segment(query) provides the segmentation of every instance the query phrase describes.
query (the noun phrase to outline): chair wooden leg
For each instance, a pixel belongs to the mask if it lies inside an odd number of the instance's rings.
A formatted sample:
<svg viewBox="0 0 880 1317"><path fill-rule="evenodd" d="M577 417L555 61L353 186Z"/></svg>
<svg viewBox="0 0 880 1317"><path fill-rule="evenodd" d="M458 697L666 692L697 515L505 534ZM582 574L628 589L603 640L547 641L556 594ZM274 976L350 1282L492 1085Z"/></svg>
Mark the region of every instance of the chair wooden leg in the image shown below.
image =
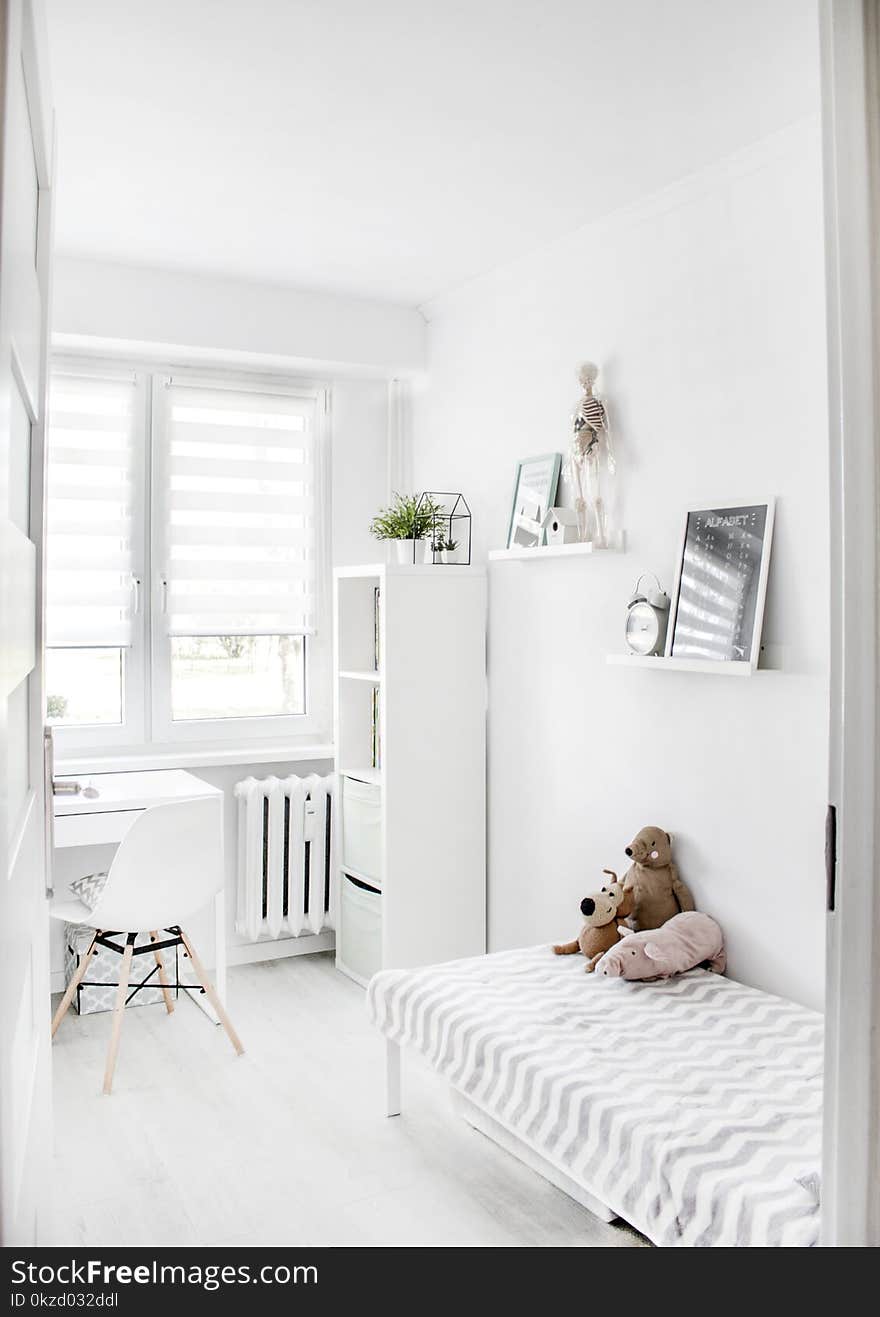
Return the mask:
<svg viewBox="0 0 880 1317"><path fill-rule="evenodd" d="M204 989L210 1003L217 1015L235 1050L238 1055L243 1054L244 1048L227 1014L186 933L181 928L180 935L195 972L198 981Z"/></svg>
<svg viewBox="0 0 880 1317"><path fill-rule="evenodd" d="M174 1009L174 1004L167 977L161 952L157 948L154 952L155 961L158 967L158 975L162 990L167 1013L173 1013ZM157 931L152 931L150 935L155 943L159 940Z"/></svg>
<svg viewBox="0 0 880 1317"><path fill-rule="evenodd" d="M103 1086L103 1093L108 1096L112 1090L112 1085L119 1045L129 980L135 938L136 934L128 934L126 946L123 955L112 1021L112 1026Z"/></svg>
<svg viewBox="0 0 880 1317"><path fill-rule="evenodd" d="M52 1021L51 1028L51 1036L54 1037L61 1022L69 1008L80 982L84 976L96 947L96 940L99 934L97 930L88 948L70 982L64 994Z"/></svg>

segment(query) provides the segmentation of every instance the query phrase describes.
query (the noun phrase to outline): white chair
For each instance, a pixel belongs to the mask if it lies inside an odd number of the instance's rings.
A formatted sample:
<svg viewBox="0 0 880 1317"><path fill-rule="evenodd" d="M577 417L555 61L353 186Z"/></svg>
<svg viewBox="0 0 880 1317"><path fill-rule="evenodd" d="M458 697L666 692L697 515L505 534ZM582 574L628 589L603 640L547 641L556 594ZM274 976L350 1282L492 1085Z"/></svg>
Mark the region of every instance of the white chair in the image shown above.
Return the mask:
<svg viewBox="0 0 880 1317"><path fill-rule="evenodd" d="M220 803L216 798L177 801L146 808L124 836L111 864L105 886L93 910L77 899L56 901L49 907L52 917L97 930L66 991L51 1024L53 1038L98 945L122 955L103 1090L106 1095L111 1092L133 954L154 954L168 1014L174 1008L161 953L164 948L182 946L206 995L239 1056L244 1049L189 938L180 925L214 898L224 883ZM153 943L135 950L135 939L138 933L149 932ZM108 940L109 934L127 934L124 950ZM159 929L167 935L160 942Z"/></svg>

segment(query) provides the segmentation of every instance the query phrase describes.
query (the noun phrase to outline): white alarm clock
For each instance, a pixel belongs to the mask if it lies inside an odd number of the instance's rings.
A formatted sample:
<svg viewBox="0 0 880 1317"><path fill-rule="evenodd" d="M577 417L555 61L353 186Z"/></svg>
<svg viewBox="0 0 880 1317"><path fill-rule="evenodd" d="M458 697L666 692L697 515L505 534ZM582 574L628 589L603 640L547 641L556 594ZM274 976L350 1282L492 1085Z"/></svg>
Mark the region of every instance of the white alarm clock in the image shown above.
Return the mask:
<svg viewBox="0 0 880 1317"><path fill-rule="evenodd" d="M637 582L627 607L625 631L626 644L632 653L643 656L663 654L669 617L670 601L668 595L663 591L657 578L653 573L643 573ZM648 585L643 591L640 587L646 575L653 576L655 586Z"/></svg>

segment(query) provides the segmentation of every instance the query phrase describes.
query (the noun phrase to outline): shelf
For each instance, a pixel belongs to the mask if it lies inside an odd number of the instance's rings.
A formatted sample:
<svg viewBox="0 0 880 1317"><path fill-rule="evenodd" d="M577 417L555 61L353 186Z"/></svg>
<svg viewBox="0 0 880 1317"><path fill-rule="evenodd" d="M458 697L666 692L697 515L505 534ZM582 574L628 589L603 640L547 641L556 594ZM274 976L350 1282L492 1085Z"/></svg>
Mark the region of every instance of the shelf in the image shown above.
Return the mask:
<svg viewBox="0 0 880 1317"><path fill-rule="evenodd" d="M536 561L547 559L575 558L598 553L625 552L626 546L625 531L619 531L612 536L612 542L606 548L599 548L591 542L582 542L490 550L488 556L490 562L515 561L519 562Z"/></svg>
<svg viewBox="0 0 880 1317"><path fill-rule="evenodd" d="M375 785L382 785L382 768L370 767L368 768L345 768L337 770L339 777L349 777Z"/></svg>
<svg viewBox="0 0 880 1317"><path fill-rule="evenodd" d="M476 564L455 563L441 564L423 563L395 563L371 564L333 568L333 574L336 581L369 578L381 581L384 577L402 575L418 575L436 579L449 579L454 576L463 577L479 577L485 575L485 568Z"/></svg>
<svg viewBox="0 0 880 1317"><path fill-rule="evenodd" d="M694 672L735 677L749 677L756 671L749 662L740 661L705 660L689 658L678 658L655 655L649 656L615 653L607 655L606 661L610 665L633 668L637 667L668 671Z"/></svg>
<svg viewBox="0 0 880 1317"><path fill-rule="evenodd" d="M534 561L547 558L576 557L594 553L594 547L591 542L554 545L537 546L533 548L518 548L491 550L488 556L490 561Z"/></svg>
<svg viewBox="0 0 880 1317"><path fill-rule="evenodd" d="M338 675L341 679L361 681L376 684L381 684L382 680L382 673L375 670L339 670Z"/></svg>

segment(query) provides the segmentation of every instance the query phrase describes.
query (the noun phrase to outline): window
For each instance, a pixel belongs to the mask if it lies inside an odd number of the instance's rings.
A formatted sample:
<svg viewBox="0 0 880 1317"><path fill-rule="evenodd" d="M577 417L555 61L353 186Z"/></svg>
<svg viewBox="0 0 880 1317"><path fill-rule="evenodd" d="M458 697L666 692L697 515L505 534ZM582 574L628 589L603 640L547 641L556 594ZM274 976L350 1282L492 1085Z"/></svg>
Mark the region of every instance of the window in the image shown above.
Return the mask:
<svg viewBox="0 0 880 1317"><path fill-rule="evenodd" d="M329 651L318 624L322 580L320 391L268 381L135 372L123 378L71 365L54 369L50 393L48 512L47 663L48 717L59 729L59 747L180 743L259 742L326 732L329 697Z"/></svg>
<svg viewBox="0 0 880 1317"><path fill-rule="evenodd" d="M47 721L58 726L72 725L121 726L124 721L124 692L125 670L123 649L118 647L48 647L46 663Z"/></svg>
<svg viewBox="0 0 880 1317"><path fill-rule="evenodd" d="M109 742L142 730L137 699L130 709L127 694L130 683L141 675L142 624L139 603L144 557L144 487L143 382L134 374L71 373L60 369L52 373L48 433L46 586L46 680L48 721L60 727L102 728Z"/></svg>
<svg viewBox="0 0 880 1317"><path fill-rule="evenodd" d="M289 393L211 387L173 377L158 382L155 409L159 423L154 455L154 556L159 571L160 619L156 628L157 722L169 719L179 737L222 734L204 723L236 719L288 719L306 714L306 656L314 631L316 579L315 462L316 398Z"/></svg>

